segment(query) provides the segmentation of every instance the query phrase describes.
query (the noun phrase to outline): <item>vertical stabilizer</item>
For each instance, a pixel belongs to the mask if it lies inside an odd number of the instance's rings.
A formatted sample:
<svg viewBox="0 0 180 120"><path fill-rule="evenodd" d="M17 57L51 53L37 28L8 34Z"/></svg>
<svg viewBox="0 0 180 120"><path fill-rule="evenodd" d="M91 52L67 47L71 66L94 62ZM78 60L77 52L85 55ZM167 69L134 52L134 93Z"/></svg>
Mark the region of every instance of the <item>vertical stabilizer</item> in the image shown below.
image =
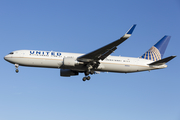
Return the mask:
<svg viewBox="0 0 180 120"><path fill-rule="evenodd" d="M163 38L158 41L155 45L150 48L147 52L143 54L140 58L146 59L154 61L161 60L162 59L167 46L171 37L169 36L164 36Z"/></svg>

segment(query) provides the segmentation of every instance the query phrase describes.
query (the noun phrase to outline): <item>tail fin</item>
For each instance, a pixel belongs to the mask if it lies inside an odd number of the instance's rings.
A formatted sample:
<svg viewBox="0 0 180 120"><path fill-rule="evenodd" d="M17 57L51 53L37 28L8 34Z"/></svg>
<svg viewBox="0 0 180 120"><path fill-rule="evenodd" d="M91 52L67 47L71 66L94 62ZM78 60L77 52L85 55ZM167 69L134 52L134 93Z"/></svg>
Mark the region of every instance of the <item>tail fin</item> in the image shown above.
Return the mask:
<svg viewBox="0 0 180 120"><path fill-rule="evenodd" d="M154 61L161 60L162 59L167 46L171 37L169 36L164 36L163 38L158 41L155 45L150 48L147 52L143 54L140 58L146 59Z"/></svg>

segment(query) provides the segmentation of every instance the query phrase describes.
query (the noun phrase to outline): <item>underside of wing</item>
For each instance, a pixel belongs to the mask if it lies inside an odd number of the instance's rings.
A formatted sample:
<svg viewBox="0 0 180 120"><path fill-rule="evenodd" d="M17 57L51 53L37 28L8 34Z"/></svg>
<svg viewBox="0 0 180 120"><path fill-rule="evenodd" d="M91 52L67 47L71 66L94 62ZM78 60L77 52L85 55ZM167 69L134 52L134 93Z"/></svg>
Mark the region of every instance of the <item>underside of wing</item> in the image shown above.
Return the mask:
<svg viewBox="0 0 180 120"><path fill-rule="evenodd" d="M119 39L109 44L94 51L84 55L77 58L78 61L83 62L89 62L103 60L118 48L116 47L130 37L133 31L136 26L136 24L132 26L126 33L126 34Z"/></svg>

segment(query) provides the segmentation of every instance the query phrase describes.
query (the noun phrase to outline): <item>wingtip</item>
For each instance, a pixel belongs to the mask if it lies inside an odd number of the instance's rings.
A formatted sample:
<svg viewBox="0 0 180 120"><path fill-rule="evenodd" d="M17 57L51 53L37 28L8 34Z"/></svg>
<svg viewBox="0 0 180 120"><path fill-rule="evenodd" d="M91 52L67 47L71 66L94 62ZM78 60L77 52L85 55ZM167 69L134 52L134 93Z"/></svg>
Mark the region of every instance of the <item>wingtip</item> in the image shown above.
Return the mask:
<svg viewBox="0 0 180 120"><path fill-rule="evenodd" d="M134 30L137 24L134 24L127 32L126 34L132 34L132 33Z"/></svg>
<svg viewBox="0 0 180 120"><path fill-rule="evenodd" d="M134 30L136 26L136 24L134 24L125 34L123 37L125 38L129 38Z"/></svg>

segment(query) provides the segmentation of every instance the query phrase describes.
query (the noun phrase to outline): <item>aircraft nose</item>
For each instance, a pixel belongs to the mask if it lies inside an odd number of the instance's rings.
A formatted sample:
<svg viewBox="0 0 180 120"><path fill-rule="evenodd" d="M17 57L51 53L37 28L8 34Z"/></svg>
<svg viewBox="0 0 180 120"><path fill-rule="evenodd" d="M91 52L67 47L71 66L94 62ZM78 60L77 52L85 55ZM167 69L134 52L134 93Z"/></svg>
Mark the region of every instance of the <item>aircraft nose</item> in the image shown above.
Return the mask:
<svg viewBox="0 0 180 120"><path fill-rule="evenodd" d="M10 56L8 55L7 54L4 58L4 60L9 61Z"/></svg>
<svg viewBox="0 0 180 120"><path fill-rule="evenodd" d="M8 59L7 58L7 54L5 57L4 55L4 60Z"/></svg>
<svg viewBox="0 0 180 120"><path fill-rule="evenodd" d="M7 54L4 58L4 60L7 60Z"/></svg>

